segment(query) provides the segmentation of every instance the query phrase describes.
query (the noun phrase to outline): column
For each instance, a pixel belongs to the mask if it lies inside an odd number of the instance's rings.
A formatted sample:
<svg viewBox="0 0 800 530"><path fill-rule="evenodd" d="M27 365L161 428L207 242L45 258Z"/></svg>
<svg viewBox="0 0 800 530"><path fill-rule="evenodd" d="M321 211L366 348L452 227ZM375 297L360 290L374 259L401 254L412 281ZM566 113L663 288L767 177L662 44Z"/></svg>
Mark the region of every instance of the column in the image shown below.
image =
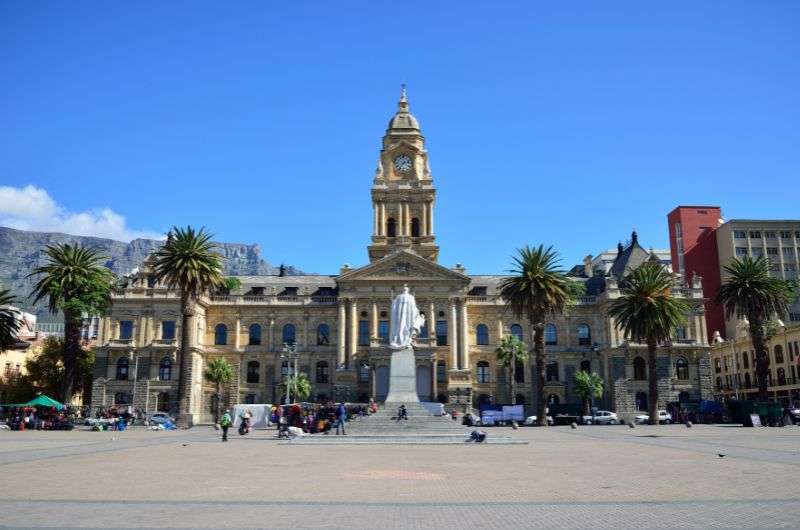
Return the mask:
<svg viewBox="0 0 800 530"><path fill-rule="evenodd" d="M422 205L422 214L420 230L420 236L425 236L429 235L428 232L428 203L424 202Z"/></svg>
<svg viewBox="0 0 800 530"><path fill-rule="evenodd" d="M450 299L450 316L448 324L448 339L450 342L450 370L458 369L458 342L457 325L458 321L457 314L457 307L455 299Z"/></svg>
<svg viewBox="0 0 800 530"><path fill-rule="evenodd" d="M346 361L348 368L353 366L352 360L355 358L358 346L358 314L357 303L355 299L350 301L350 347Z"/></svg>
<svg viewBox="0 0 800 530"><path fill-rule="evenodd" d="M241 347L241 320L238 315L235 322L235 337L234 344L237 349Z"/></svg>
<svg viewBox="0 0 800 530"><path fill-rule="evenodd" d="M311 344L309 337L309 325L310 315L305 313L303 317L304 323L304 341L302 345L304 350L308 351Z"/></svg>
<svg viewBox="0 0 800 530"><path fill-rule="evenodd" d="M268 337L267 341L268 351L274 351L274 318L270 316L268 323Z"/></svg>
<svg viewBox="0 0 800 530"><path fill-rule="evenodd" d="M431 367L432 379L432 392L431 401L436 401L438 394L438 387L437 366L437 362L435 354L434 355L431 362L432 368Z"/></svg>
<svg viewBox="0 0 800 530"><path fill-rule="evenodd" d="M386 218L385 203L379 203L380 214L379 225L380 223L379 230L379 235L386 236Z"/></svg>
<svg viewBox="0 0 800 530"><path fill-rule="evenodd" d="M378 338L378 311L377 302L373 301L371 309L371 338Z"/></svg>
<svg viewBox="0 0 800 530"><path fill-rule="evenodd" d="M377 400L376 391L376 368L374 364L370 364L370 397L375 400Z"/></svg>
<svg viewBox="0 0 800 530"><path fill-rule="evenodd" d="M398 205L398 218L396 224L396 232L397 236L401 236L405 235L404 232L403 211L403 203L399 202Z"/></svg>
<svg viewBox="0 0 800 530"><path fill-rule="evenodd" d="M460 303L461 314L460 317L460 333L461 359L462 363L460 368L469 370L470 367L468 336L468 324L467 305L466 298L463 298Z"/></svg>
<svg viewBox="0 0 800 530"><path fill-rule="evenodd" d="M435 312L435 308L434 301L431 299L429 302L429 310L426 316L426 325L428 330L428 334L429 340L433 340L436 336L436 321L437 317Z"/></svg>
<svg viewBox="0 0 800 530"><path fill-rule="evenodd" d="M337 329L338 333L337 346L337 368L344 366L346 361L345 351L346 333L346 310L345 305L347 300L343 298L339 298L338 317Z"/></svg>
<svg viewBox="0 0 800 530"><path fill-rule="evenodd" d="M433 201L428 202L429 216L428 214L430 229L429 231L429 235L432 236L434 235L434 214Z"/></svg>
<svg viewBox="0 0 800 530"><path fill-rule="evenodd" d="M379 208L377 203L373 203L373 235L378 237L379 233Z"/></svg>
<svg viewBox="0 0 800 530"><path fill-rule="evenodd" d="M502 318L498 318L497 323L497 337L496 342L498 343L502 340L504 333L504 328Z"/></svg>
<svg viewBox="0 0 800 530"><path fill-rule="evenodd" d="M410 204L406 202L404 205L404 213L405 235L410 237L411 233Z"/></svg>

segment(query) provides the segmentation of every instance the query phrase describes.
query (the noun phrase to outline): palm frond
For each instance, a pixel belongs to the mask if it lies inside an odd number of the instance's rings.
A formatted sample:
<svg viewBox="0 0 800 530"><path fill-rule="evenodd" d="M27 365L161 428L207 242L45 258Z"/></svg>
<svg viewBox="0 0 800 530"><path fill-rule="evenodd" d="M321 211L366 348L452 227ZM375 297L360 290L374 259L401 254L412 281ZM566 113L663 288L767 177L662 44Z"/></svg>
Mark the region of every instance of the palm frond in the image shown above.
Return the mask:
<svg viewBox="0 0 800 530"><path fill-rule="evenodd" d="M510 271L511 275L500 283L500 292L507 305L518 318L535 315L540 319L547 315L563 312L568 305L573 295L567 279L559 265L559 254L551 247L540 246L533 248L528 245L518 250L518 254L513 259L515 264Z"/></svg>
<svg viewBox="0 0 800 530"><path fill-rule="evenodd" d="M222 274L222 257L213 251L217 246L211 242L212 235L207 233L203 227L198 231L189 226L185 228L175 227L170 231L166 242L155 254L154 271L157 281L165 283L170 288L179 289L185 294L196 297L208 290L221 285L224 281Z"/></svg>
<svg viewBox="0 0 800 530"><path fill-rule="evenodd" d="M736 258L723 268L727 274L727 279L720 287L715 298L716 304L723 306L727 318L748 318L753 320L762 321L775 317L782 318L788 311L788 305L794 298L794 285L790 282L771 276L769 268L769 262L762 257L754 259L748 255L740 259Z"/></svg>

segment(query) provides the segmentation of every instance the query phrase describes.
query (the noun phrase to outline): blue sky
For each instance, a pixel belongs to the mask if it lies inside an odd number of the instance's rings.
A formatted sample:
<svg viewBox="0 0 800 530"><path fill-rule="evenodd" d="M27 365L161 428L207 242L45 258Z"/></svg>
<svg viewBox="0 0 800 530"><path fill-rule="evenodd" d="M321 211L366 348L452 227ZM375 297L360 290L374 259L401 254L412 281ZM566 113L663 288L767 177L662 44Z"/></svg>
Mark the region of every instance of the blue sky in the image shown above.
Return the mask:
<svg viewBox="0 0 800 530"><path fill-rule="evenodd" d="M727 218L800 218L800 2L785 1L562 2L273 2L55 2L11 1L0 3L0 118L0 224L128 237L165 232L172 224L206 225L220 240L260 244L268 261L289 263L307 271L335 273L342 263L364 264L372 223L369 190L384 129L395 108L401 82L408 84L411 109L422 123L438 193L436 228L444 266L462 262L472 274L505 271L516 246L549 243L561 250L565 267L624 240L635 226L644 245L667 247L666 214L677 204L719 204Z"/></svg>

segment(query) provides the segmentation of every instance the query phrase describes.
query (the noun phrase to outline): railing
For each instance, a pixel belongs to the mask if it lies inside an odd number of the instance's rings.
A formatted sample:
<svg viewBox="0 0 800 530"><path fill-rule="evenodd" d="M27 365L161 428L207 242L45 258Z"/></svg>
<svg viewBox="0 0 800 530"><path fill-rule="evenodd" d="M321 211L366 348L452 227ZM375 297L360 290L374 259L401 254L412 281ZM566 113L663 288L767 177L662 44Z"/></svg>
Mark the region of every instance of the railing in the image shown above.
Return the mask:
<svg viewBox="0 0 800 530"><path fill-rule="evenodd" d="M579 305L593 304L597 302L597 297L595 296L580 296L576 297L576 303Z"/></svg>
<svg viewBox="0 0 800 530"><path fill-rule="evenodd" d="M155 339L151 342L153 346L162 346L173 347L177 346L177 340L175 339Z"/></svg>
<svg viewBox="0 0 800 530"><path fill-rule="evenodd" d="M337 303L338 299L336 296L285 295L227 295L215 294L209 296L208 299L212 304L232 304L230 305L245 304L280 305L282 304L293 305L332 305Z"/></svg>
<svg viewBox="0 0 800 530"><path fill-rule="evenodd" d="M134 346L134 339L122 339L116 338L118 339L109 339L108 345L112 347L130 347Z"/></svg>
<svg viewBox="0 0 800 530"><path fill-rule="evenodd" d="M469 295L471 296L467 296L467 301L475 303L485 302L489 301L487 296L481 296Z"/></svg>

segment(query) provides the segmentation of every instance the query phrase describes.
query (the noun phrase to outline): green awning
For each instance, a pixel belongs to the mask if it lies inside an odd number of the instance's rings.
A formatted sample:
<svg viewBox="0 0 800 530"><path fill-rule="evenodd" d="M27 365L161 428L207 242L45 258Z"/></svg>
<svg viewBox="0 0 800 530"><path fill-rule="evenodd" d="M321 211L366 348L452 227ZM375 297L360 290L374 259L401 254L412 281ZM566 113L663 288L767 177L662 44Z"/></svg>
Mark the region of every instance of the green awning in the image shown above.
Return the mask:
<svg viewBox="0 0 800 530"><path fill-rule="evenodd" d="M25 406L32 407L36 406L47 407L54 407L58 410L64 409L64 405L48 396L42 394L31 400L18 406Z"/></svg>

